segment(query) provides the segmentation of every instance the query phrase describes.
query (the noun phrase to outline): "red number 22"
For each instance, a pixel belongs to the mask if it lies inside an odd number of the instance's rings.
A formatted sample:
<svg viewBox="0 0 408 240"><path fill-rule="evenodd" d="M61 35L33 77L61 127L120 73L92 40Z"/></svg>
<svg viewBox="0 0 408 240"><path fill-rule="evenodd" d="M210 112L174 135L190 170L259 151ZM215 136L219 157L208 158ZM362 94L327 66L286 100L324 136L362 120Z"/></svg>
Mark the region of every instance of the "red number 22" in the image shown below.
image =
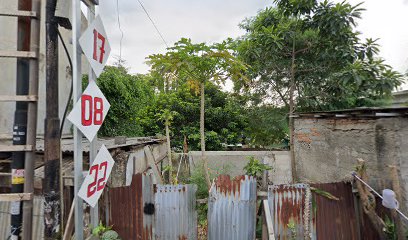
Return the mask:
<svg viewBox="0 0 408 240"><path fill-rule="evenodd" d="M88 198L92 196L97 191L103 190L105 186L106 183L105 183L107 167L107 161L105 161L100 164L94 165L91 167L90 172L89 174L92 175L94 171L95 173L93 182L88 185L87 194L87 196ZM102 170L103 168L103 177L99 179L98 178L98 174L99 170Z"/></svg>

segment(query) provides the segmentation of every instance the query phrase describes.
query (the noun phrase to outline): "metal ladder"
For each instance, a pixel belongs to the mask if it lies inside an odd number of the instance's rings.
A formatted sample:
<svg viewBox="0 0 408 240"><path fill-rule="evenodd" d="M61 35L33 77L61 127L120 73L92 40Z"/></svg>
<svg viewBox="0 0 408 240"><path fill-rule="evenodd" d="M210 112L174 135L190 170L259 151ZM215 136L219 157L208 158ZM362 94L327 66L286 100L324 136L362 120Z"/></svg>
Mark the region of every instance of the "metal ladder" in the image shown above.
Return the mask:
<svg viewBox="0 0 408 240"><path fill-rule="evenodd" d="M23 17L30 18L31 23L30 30L30 51L6 51L0 50L0 58L7 58L28 59L29 65L29 84L28 95L4 95L0 96L0 102L25 102L28 104L27 113L27 120L26 141L26 145L0 145L0 152L25 152L24 177L24 192L20 193L0 194L0 202L23 202L23 227L22 225L24 239L32 239L32 223L34 180L34 171L36 144L37 110L38 100L39 60L40 36L40 22L41 0L31 0L32 4L31 11L23 11L19 10L13 11L8 10L6 12L0 8L0 16L13 17ZM1 176L12 176L12 173L1 173ZM13 138L19 135L13 131Z"/></svg>

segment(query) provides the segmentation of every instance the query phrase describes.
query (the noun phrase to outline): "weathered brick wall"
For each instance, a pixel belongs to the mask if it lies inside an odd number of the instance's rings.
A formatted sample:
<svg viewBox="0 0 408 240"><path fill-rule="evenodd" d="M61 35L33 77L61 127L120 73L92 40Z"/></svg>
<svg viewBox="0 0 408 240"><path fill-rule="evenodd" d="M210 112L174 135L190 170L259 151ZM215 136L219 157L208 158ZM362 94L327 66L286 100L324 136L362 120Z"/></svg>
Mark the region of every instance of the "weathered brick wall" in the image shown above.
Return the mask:
<svg viewBox="0 0 408 240"><path fill-rule="evenodd" d="M295 118L295 150L296 166L299 178L302 182L319 182L324 183L340 181L350 178L350 173L355 169L357 157L365 160L368 168L367 171L370 178L370 183L374 185L381 191L384 186L389 186L390 179L389 168L386 166L392 164L399 168L399 179L401 184L402 202L406 204L404 208L408 210L408 118L394 118L363 119L319 118ZM384 185L379 184L381 181Z"/></svg>

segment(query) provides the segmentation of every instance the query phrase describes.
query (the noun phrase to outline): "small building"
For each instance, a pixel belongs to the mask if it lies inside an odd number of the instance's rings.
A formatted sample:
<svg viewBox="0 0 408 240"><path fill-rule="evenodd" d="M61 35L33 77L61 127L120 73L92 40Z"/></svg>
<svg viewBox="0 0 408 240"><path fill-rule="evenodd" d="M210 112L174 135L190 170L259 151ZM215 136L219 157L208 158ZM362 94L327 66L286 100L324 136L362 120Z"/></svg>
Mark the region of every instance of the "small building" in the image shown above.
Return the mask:
<svg viewBox="0 0 408 240"><path fill-rule="evenodd" d="M298 113L295 117L294 122L295 129L294 144L296 167L298 177L300 182L316 182L321 183L336 182L351 179L351 172L355 170L357 163L357 158L362 158L366 163L370 182L379 192L385 187L390 187L391 177L388 165L395 165L398 170L398 179L400 183L401 189L394 189L401 194L401 206L405 213L408 208L408 108L362 108L347 110L324 112Z"/></svg>
<svg viewBox="0 0 408 240"><path fill-rule="evenodd" d="M392 102L392 106L395 107L407 107L408 105L408 90L402 90L404 91L400 91L392 93L393 100Z"/></svg>

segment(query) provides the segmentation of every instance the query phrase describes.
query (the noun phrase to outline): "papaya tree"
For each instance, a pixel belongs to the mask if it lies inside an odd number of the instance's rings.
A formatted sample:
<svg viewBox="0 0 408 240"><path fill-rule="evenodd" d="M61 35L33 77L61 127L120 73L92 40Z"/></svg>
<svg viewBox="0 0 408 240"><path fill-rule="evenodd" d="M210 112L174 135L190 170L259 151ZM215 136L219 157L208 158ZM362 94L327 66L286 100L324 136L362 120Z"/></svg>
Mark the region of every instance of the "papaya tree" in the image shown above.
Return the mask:
<svg viewBox="0 0 408 240"><path fill-rule="evenodd" d="M205 103L205 82L210 81L216 84L224 84L228 79L234 81L245 81L245 74L246 66L236 58L232 49L232 41L228 40L221 43L210 44L202 43L193 43L191 39L183 38L175 43L173 47L168 48L166 53L162 54L155 54L148 57L148 63L151 67L151 72L160 74L164 79L169 89L176 87L180 84L187 84L189 88L194 90L197 95L200 94L200 138L201 156L205 170L207 184L209 188L211 183L208 172L208 164L205 152L205 131L204 127Z"/></svg>

